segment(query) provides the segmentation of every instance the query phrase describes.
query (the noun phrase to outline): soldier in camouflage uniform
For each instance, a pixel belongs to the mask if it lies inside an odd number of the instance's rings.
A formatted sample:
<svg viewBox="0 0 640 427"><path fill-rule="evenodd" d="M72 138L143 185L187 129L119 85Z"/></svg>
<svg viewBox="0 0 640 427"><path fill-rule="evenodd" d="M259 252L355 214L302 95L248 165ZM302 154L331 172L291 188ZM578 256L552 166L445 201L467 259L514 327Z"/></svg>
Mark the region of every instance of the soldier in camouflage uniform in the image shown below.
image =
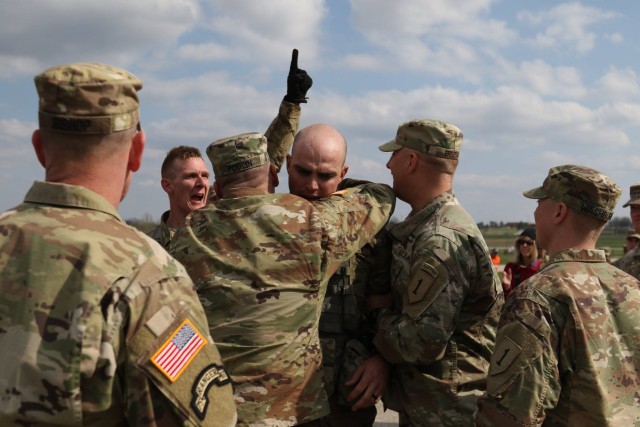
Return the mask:
<svg viewBox="0 0 640 427"><path fill-rule="evenodd" d="M640 245L638 245L634 248L626 252L624 256L614 262L613 265L640 280ZM630 191L630 200L622 206L625 207L630 206L630 215L633 227L636 233L640 233L640 182L631 186Z"/></svg>
<svg viewBox="0 0 640 427"><path fill-rule="evenodd" d="M404 221L391 227L392 247L391 276L395 299L392 307L387 301L371 301L371 307L381 307L377 313L377 331L374 342L381 354L393 364L389 390L384 403L400 412L400 424L416 426L458 426L472 425L477 399L485 389L489 360L494 346L496 329L503 302L502 288L490 258L488 248L475 222L460 205L453 193L452 180L457 164L463 137L458 127L435 120L419 119L402 124L398 129L396 139L381 146L382 151L393 153L387 165L393 176L393 187L398 197L411 205L412 211Z"/></svg>
<svg viewBox="0 0 640 427"><path fill-rule="evenodd" d="M276 169L269 165L265 137L255 132L215 141L206 149L213 166L216 180L214 186L221 199L211 205L193 212L171 242L170 251L184 264L192 278L207 313L209 325L233 380L240 425L271 425L286 426L311 422L328 414L328 406L322 380L320 343L318 337L318 320L329 277L385 225L393 209L395 198L391 189L383 184L358 185L350 188L346 182L343 192L312 202L291 194L271 194Z"/></svg>
<svg viewBox="0 0 640 427"><path fill-rule="evenodd" d="M368 244L357 254L341 265L337 272L331 277L323 303L319 326L325 384L332 413L322 421L324 426L371 426L375 420L376 414L375 404L385 389L388 379L389 364L375 350L372 342L374 330L366 312L366 296L388 294L390 290L389 266L390 258L390 242L384 230L377 235L375 241ZM325 124L314 124L303 129L296 135L291 154L287 156L287 166L290 193L311 200L327 197L335 192L349 169L345 163L347 147L344 137L334 128Z"/></svg>
<svg viewBox="0 0 640 427"><path fill-rule="evenodd" d="M52 67L34 78L39 96L39 126L32 139L37 156L46 171L46 182L35 182L21 205L0 215L0 425L154 426L159 425L190 425L233 426L236 418L230 380L207 328L206 317L191 282L184 269L154 241L124 223L117 211L121 199L125 196L133 173L139 168L145 141L144 133L139 131L138 91L143 84L128 71L104 65L83 63Z"/></svg>
<svg viewBox="0 0 640 427"><path fill-rule="evenodd" d="M209 171L198 148L182 145L173 148L168 152L161 166L161 186L168 196L170 209L161 215L160 224L147 234L166 248L176 229L182 226L187 215L192 211L206 205L210 187L209 176Z"/></svg>
<svg viewBox="0 0 640 427"><path fill-rule="evenodd" d="M549 251L550 259L536 275L519 285L509 297L500 321L495 351L491 359L486 394L480 399L476 419L479 426L640 426L640 330L640 282L606 262L604 251L594 249L597 239L613 213L620 189L610 178L590 168L572 165L552 167L542 186L525 192L524 196L539 201L534 214L539 245Z"/></svg>
<svg viewBox="0 0 640 427"><path fill-rule="evenodd" d="M182 226L187 215L192 211L206 205L209 192L209 176L208 170L197 148L179 146L169 151L162 165L161 172L162 177L161 184L164 191L168 194L170 203L170 210L163 213L160 219L160 224L148 234L166 248L176 229ZM298 50L293 49L287 83L287 92L282 101L277 114L264 134L269 142L268 149L272 164L279 172L295 136L298 130L301 109L299 103L307 103L306 93L312 87L312 80L306 71L298 68Z"/></svg>

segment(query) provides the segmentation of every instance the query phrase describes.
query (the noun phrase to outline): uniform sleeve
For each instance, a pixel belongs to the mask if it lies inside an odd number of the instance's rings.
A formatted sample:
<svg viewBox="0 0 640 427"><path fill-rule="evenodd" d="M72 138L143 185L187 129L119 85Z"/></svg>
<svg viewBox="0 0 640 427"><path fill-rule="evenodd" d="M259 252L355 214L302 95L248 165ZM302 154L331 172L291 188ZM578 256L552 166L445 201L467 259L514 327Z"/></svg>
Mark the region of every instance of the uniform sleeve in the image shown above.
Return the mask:
<svg viewBox="0 0 640 427"><path fill-rule="evenodd" d="M386 229L382 229L376 236L373 242L363 247L362 251L356 255L356 280L364 282L365 295L376 295L385 294L391 292L390 266L391 258L391 241Z"/></svg>
<svg viewBox="0 0 640 427"><path fill-rule="evenodd" d="M387 309L382 310L378 316L378 327L374 342L379 352L391 363L429 364L441 359L456 326L462 302L469 286L471 267L462 261L469 258L469 254L458 254L459 248L448 239L438 235L434 235L423 241L414 243L414 254L411 260L411 269L407 285L399 288L404 290L397 298L402 298L402 312L397 312Z"/></svg>
<svg viewBox="0 0 640 427"><path fill-rule="evenodd" d="M511 298L505 307L500 323L495 349L491 359L487 383L487 391L479 400L475 423L479 426L530 426L541 425L545 418L545 410L555 407L558 401L561 387L558 369L558 325L550 321L551 317L548 309L529 299Z"/></svg>
<svg viewBox="0 0 640 427"><path fill-rule="evenodd" d="M279 172L282 167L285 158L292 144L298 129L301 109L298 105L282 100L278 113L264 134L267 139L267 149L271 162Z"/></svg>
<svg viewBox="0 0 640 427"><path fill-rule="evenodd" d="M116 309L126 320L123 325L122 333L126 351L121 353L122 365L120 376L125 398L124 404L126 417L130 425L187 425L232 426L236 424L236 411L232 393L231 379L222 364L220 355L210 336L202 306L198 300L192 283L175 261L170 261L176 273L167 275L167 270L150 260L143 264L120 298L113 294Z"/></svg>
<svg viewBox="0 0 640 427"><path fill-rule="evenodd" d="M330 197L312 202L316 210L321 217L324 224L325 235L324 254L326 274L331 275L339 268L340 264L350 258L366 244L386 225L395 207L395 196L392 189L388 185L382 184L367 183L339 191Z"/></svg>

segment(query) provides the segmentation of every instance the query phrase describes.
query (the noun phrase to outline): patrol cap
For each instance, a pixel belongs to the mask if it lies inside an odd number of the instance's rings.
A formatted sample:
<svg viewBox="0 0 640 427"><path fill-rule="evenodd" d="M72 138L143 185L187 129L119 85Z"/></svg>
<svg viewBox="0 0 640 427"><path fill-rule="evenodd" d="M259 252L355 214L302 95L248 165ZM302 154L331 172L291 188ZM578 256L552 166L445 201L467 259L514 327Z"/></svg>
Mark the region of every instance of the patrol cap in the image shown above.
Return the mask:
<svg viewBox="0 0 640 427"><path fill-rule="evenodd" d="M627 235L626 239L631 239L631 238L640 240L640 233L636 232L632 232Z"/></svg>
<svg viewBox="0 0 640 427"><path fill-rule="evenodd" d="M108 134L125 130L139 125L139 102L137 93L142 87L142 82L134 75L123 69L97 63L75 63L51 67L38 75L34 79L39 98L39 124L41 129L48 129L58 132L86 134Z"/></svg>
<svg viewBox="0 0 640 427"><path fill-rule="evenodd" d="M587 167L574 165L562 165L550 169L547 177L544 181L542 186L523 192L524 197L535 199L550 198L558 202L564 203L569 207L581 213L593 216L604 221L610 220L617 201L621 193L621 189L615 182L605 175L593 169Z"/></svg>
<svg viewBox="0 0 640 427"><path fill-rule="evenodd" d="M207 155L211 162L216 176L223 176L237 173L264 165L269 163L269 157L267 153L267 140L265 136L259 133L246 133L234 136L217 140L211 143L206 150Z"/></svg>
<svg viewBox="0 0 640 427"><path fill-rule="evenodd" d="M626 203L622 207L627 207L631 205L640 205L640 183L634 183L630 188L630 200Z"/></svg>
<svg viewBox="0 0 640 427"><path fill-rule="evenodd" d="M400 125L397 131L396 138L389 142L380 146L379 149L384 152L391 152L406 147L417 151L426 154L447 159L458 159L463 139L463 135L459 128L454 125L435 120L427 119L415 119Z"/></svg>

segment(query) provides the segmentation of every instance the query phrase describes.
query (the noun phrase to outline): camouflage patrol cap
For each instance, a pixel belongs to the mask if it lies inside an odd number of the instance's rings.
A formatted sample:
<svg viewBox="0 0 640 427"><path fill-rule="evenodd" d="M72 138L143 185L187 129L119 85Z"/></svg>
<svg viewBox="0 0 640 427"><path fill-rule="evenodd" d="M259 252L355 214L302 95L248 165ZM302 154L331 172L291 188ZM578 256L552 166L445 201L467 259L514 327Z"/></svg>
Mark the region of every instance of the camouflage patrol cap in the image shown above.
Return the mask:
<svg viewBox="0 0 640 427"><path fill-rule="evenodd" d="M217 140L211 143L206 149L207 155L211 162L216 176L221 176L233 174L264 165L269 163L269 157L267 153L267 140L265 136L259 133L246 133L234 136Z"/></svg>
<svg viewBox="0 0 640 427"><path fill-rule="evenodd" d="M629 238L636 239L640 240L640 233L636 232L631 232L627 235L626 239L631 239Z"/></svg>
<svg viewBox="0 0 640 427"><path fill-rule="evenodd" d="M139 125L139 102L137 93L142 87L142 82L135 76L125 70L107 65L95 63L77 63L52 67L37 75L34 79L39 98L39 124L41 129L48 129L58 132L89 134L108 134L125 130Z"/></svg>
<svg viewBox="0 0 640 427"><path fill-rule="evenodd" d="M415 119L400 125L395 139L387 143L380 146L379 149L384 152L391 152L406 147L422 153L447 159L458 159L463 139L463 135L459 128L454 125L435 120L427 119Z"/></svg>
<svg viewBox="0 0 640 427"><path fill-rule="evenodd" d="M630 188L630 200L626 203L622 207L627 207L631 205L640 205L640 183L634 183Z"/></svg>
<svg viewBox="0 0 640 427"><path fill-rule="evenodd" d="M550 198L556 201L564 203L569 207L581 213L593 216L604 221L610 220L617 201L621 193L621 189L615 182L605 175L588 167L573 165L564 165L551 168L542 186L523 192L524 197L535 199Z"/></svg>

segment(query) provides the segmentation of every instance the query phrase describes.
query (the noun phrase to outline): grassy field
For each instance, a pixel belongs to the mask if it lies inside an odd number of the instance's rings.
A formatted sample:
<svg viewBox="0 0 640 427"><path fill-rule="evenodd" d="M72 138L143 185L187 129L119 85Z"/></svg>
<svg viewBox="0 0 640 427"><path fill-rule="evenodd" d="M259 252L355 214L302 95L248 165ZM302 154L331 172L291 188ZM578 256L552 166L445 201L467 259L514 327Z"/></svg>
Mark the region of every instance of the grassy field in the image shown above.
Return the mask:
<svg viewBox="0 0 640 427"><path fill-rule="evenodd" d="M505 227L489 227L481 230L489 248L496 248L500 251L501 262L505 263L509 261L514 257L513 253L508 253L509 248L513 248L514 243L521 230L515 228ZM611 259L616 259L623 255L623 247L627 233L626 232L614 233L605 229L598 242L598 248L610 247L611 251Z"/></svg>

